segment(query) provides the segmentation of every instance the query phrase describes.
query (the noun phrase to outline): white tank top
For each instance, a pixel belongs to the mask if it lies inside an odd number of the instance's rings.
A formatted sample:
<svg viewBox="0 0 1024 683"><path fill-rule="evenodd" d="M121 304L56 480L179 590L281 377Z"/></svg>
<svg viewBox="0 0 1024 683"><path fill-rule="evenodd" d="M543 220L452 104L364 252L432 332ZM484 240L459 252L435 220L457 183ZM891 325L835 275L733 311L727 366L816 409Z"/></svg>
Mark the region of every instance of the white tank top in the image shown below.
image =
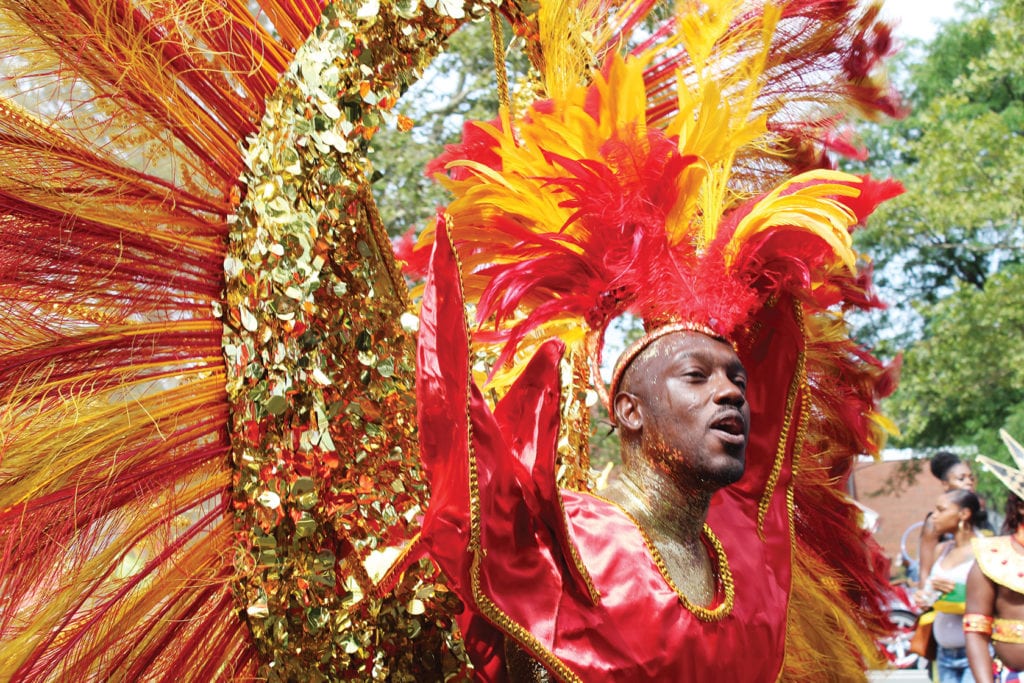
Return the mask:
<svg viewBox="0 0 1024 683"><path fill-rule="evenodd" d="M964 648L966 643L962 625L963 615L940 612L936 614L933 626L933 635L937 643L944 648ZM941 563L955 546L951 542L934 563L929 578L929 582L933 579L942 579L965 585L970 568L974 563L973 555L963 562L948 568L942 568Z"/></svg>

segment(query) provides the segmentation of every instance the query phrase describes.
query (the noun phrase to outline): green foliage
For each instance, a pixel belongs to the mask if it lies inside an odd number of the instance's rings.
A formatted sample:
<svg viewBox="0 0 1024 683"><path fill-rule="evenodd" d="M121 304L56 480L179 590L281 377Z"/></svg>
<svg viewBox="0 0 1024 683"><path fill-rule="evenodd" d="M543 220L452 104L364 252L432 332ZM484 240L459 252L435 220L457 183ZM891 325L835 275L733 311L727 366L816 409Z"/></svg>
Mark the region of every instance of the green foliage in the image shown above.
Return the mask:
<svg viewBox="0 0 1024 683"><path fill-rule="evenodd" d="M962 283L952 295L930 307L926 337L910 347L904 358L900 387L888 407L901 417L902 439L918 447L976 444L979 434L995 432L1024 401L1024 306L1020 295L1024 288L1024 267L1007 267L990 278L982 290Z"/></svg>
<svg viewBox="0 0 1024 683"><path fill-rule="evenodd" d="M950 293L954 279L979 287L1003 263L1020 260L1022 243L1021 218L1024 208L1024 139L1022 132L1024 54L1019 41L1007 27L1010 5L1020 5L1019 0L990 10L990 15L977 16L948 26L933 42L924 61L910 66L912 115L876 134L872 146L874 161L868 170L893 175L904 182L908 193L884 206L859 238L862 246L890 268L880 271L880 283L898 291L896 303L906 305L911 302L933 303ZM1024 29L1024 22L1017 18L1016 36Z"/></svg>
<svg viewBox="0 0 1024 683"><path fill-rule="evenodd" d="M913 113L904 120L870 130L867 137L873 159L864 170L902 180L908 192L880 209L857 238L859 247L874 257L882 296L894 305L881 325L863 332L882 343L883 352L904 352L901 386L886 407L903 432L894 445L922 448L956 445L977 447L980 452L1002 458L1005 452L996 430L1024 420L1024 212L1024 41L1024 0L985 0L961 5L965 16L944 26L919 61L904 64ZM983 478L982 488L994 502L1002 499L998 486Z"/></svg>

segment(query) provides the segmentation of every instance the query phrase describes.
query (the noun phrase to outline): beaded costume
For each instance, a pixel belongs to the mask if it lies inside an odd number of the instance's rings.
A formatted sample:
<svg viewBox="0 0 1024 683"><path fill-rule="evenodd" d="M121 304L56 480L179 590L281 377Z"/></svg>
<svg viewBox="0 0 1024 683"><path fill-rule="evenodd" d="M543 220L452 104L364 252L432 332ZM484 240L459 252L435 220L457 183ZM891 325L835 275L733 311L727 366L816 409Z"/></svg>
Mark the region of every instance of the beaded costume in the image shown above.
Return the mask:
<svg viewBox="0 0 1024 683"><path fill-rule="evenodd" d="M889 370L849 339L842 312L875 305L863 259L851 249L849 232L897 186L835 172L827 152L853 152L838 125L847 112L897 114L897 105L875 69L892 45L876 8L823 0L681 2L669 20L653 20L654 3L257 0L0 0L0 522L0 680L439 680L504 677L498 644L509 634L561 679L597 680L604 664L694 677L732 652L738 677L854 680L874 657L887 624L876 554L841 486L856 454L878 452L886 424L875 405L893 384ZM585 393L609 323L627 310L651 323L697 321L730 338L759 378L750 402L760 411L747 477L714 500L706 541L717 561L719 594L707 615L675 595L636 524L587 488ZM381 125L404 125L392 107L461 23L487 15L510 22L536 71L515 99L538 100L522 117L507 108L497 123L467 125L465 140L437 161L455 198L442 220L421 322L369 193L369 142ZM505 600L518 565L518 579L563 600L576 631L545 631L545 615L522 615ZM706 653L685 662L645 649L630 619L650 615L684 625L666 643ZM602 538L592 519L616 524L631 541L622 566L593 554ZM634 566L658 586L642 606L614 595ZM469 358L496 357L488 398L473 389ZM506 512L518 514L533 554L504 547ZM462 283L482 322L466 333ZM620 636L585 625L606 615L619 620ZM758 613L778 608L785 618L758 626ZM426 262L432 237L408 260Z"/></svg>
<svg viewBox="0 0 1024 683"><path fill-rule="evenodd" d="M975 562L982 573L995 584L1024 595L1024 565L1018 543L1011 535L972 539ZM1024 499L1024 449L1006 430L1000 430L1000 435L1012 457L1016 468L983 455L978 455L978 460L1002 482L1016 497ZM990 636L993 641L1016 643L1024 643L1024 621L1005 618L993 618L989 615L979 614L965 615L965 631L983 633Z"/></svg>

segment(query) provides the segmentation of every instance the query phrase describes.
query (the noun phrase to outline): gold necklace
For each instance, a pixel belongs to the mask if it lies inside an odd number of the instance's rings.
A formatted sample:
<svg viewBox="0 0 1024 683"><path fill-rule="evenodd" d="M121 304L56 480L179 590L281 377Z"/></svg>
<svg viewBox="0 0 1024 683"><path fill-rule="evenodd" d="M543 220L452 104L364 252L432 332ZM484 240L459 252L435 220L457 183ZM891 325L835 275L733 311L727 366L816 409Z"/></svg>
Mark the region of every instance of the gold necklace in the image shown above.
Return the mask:
<svg viewBox="0 0 1024 683"><path fill-rule="evenodd" d="M699 619L710 622L721 620L732 612L734 601L734 585L733 578L724 549L720 541L706 522L703 526L703 534L714 551L716 594L718 585L721 585L724 596L722 602L713 608L708 608L692 602L678 587L670 576L666 565L660 552L645 531L633 520L640 532L657 567L666 582L678 596L683 605Z"/></svg>
<svg viewBox="0 0 1024 683"><path fill-rule="evenodd" d="M718 621L729 615L733 609L735 593L734 581L725 551L720 541L706 521L703 525L703 534L714 553L715 596L718 596L718 586L722 585L723 601L712 609L696 604L683 593L672 579L662 556L648 534L633 515L617 502L598 494L590 493L595 497L619 509L632 523L641 535L656 566L669 587L674 591L684 607L702 621L711 622Z"/></svg>
<svg viewBox="0 0 1024 683"><path fill-rule="evenodd" d="M666 565L661 554L647 533L630 513L612 501L607 501L619 508L633 523L641 535L659 571L668 585L676 594L685 608L695 615L700 620L710 622L718 621L729 615L733 609L735 592L733 578L723 546L706 521L703 526L703 534L714 551L716 594L718 594L717 588L720 583L724 597L721 603L713 608L708 608L694 603L680 590L670 576Z"/></svg>

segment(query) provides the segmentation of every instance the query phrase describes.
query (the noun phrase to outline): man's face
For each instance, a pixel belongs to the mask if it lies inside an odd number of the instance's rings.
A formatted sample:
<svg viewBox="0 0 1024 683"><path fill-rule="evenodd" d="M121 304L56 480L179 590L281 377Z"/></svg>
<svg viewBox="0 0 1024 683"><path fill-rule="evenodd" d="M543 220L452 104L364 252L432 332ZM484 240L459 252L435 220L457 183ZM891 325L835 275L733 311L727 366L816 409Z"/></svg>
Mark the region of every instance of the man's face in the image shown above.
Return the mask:
<svg viewBox="0 0 1024 683"><path fill-rule="evenodd" d="M745 397L747 377L739 358L729 345L699 333L681 332L668 335L653 342L637 359L640 363L629 370L637 373L632 385L639 400L639 411L642 422L642 452L652 465L672 477L681 487L691 487L699 491L713 491L736 481L742 476L749 427L750 409Z"/></svg>

